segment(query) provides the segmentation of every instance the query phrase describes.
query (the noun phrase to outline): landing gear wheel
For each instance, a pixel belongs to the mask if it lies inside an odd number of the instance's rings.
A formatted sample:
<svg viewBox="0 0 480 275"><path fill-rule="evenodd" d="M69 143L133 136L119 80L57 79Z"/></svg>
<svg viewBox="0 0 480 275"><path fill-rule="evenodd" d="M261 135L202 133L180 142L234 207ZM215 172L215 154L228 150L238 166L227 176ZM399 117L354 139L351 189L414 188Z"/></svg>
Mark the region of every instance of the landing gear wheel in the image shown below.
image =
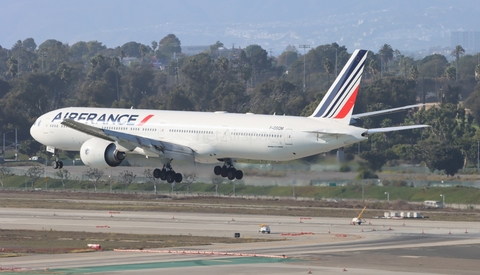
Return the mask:
<svg viewBox="0 0 480 275"><path fill-rule="evenodd" d="M227 173L227 178L230 180L234 180L236 175L236 169L234 168L228 168Z"/></svg>
<svg viewBox="0 0 480 275"><path fill-rule="evenodd" d="M166 179L168 183L173 183L175 180L175 172L173 171L168 171L166 174Z"/></svg>
<svg viewBox="0 0 480 275"><path fill-rule="evenodd" d="M53 161L55 162L52 162L53 169L58 169L59 167L59 165L57 161Z"/></svg>
<svg viewBox="0 0 480 275"><path fill-rule="evenodd" d="M163 170L160 170L159 178L163 181L167 179L166 178L167 173L165 169L161 169Z"/></svg>
<svg viewBox="0 0 480 275"><path fill-rule="evenodd" d="M227 177L228 173L228 168L225 166L224 166L220 169L222 169L221 172L220 176L221 175L223 177Z"/></svg>
<svg viewBox="0 0 480 275"><path fill-rule="evenodd" d="M243 171L241 170L236 170L235 174L235 178L238 180L241 180L243 177Z"/></svg>
<svg viewBox="0 0 480 275"><path fill-rule="evenodd" d="M154 168L153 174L154 178L160 178L161 176L160 177L161 173L161 170L157 168L155 170Z"/></svg>
<svg viewBox="0 0 480 275"><path fill-rule="evenodd" d="M177 173L176 172L175 177L174 179L176 183L180 183L183 179L183 177L181 173Z"/></svg>
<svg viewBox="0 0 480 275"><path fill-rule="evenodd" d="M218 176L219 175L221 175L222 171L222 167L220 166L215 166L214 169L214 174Z"/></svg>
<svg viewBox="0 0 480 275"><path fill-rule="evenodd" d="M63 162L62 161L58 161L58 169L62 169L63 167Z"/></svg>

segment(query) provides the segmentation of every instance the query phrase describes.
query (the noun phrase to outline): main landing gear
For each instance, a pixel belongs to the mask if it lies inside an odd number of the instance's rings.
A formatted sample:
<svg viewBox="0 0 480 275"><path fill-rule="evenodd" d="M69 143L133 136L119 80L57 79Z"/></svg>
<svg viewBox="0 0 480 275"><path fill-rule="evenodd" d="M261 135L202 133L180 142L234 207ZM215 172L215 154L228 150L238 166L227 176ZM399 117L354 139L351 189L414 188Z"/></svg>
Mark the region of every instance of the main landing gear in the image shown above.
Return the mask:
<svg viewBox="0 0 480 275"><path fill-rule="evenodd" d="M226 177L230 180L234 180L235 179L239 180L243 178L243 172L240 170L235 169L230 159L226 159L228 160L225 160L225 164L222 166L215 166L214 171L215 175L221 175L222 177Z"/></svg>
<svg viewBox="0 0 480 275"><path fill-rule="evenodd" d="M180 183L183 179L183 178L182 174L178 173L175 172L171 166L170 163L164 165L162 169L156 168L153 172L153 176L156 178L160 178L161 180L165 180L169 183L171 183L175 182Z"/></svg>

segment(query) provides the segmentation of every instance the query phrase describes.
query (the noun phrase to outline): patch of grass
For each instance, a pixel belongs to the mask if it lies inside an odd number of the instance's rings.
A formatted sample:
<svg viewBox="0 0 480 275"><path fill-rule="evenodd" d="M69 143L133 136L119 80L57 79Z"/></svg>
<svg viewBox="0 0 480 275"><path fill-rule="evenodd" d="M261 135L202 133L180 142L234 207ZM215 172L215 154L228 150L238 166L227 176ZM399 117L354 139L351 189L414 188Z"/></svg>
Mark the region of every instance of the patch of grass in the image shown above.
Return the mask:
<svg viewBox="0 0 480 275"><path fill-rule="evenodd" d="M257 242L276 241L280 239L233 238L221 237L211 237L183 235L149 235L110 233L88 232L71 232L47 230L42 231L28 230L10 230L0 229L0 257L12 257L20 255L20 253L45 253L50 254L91 252L96 250L87 248L87 244L93 243L100 244L102 250L125 249L135 249L158 248L208 245L214 243L244 243Z"/></svg>

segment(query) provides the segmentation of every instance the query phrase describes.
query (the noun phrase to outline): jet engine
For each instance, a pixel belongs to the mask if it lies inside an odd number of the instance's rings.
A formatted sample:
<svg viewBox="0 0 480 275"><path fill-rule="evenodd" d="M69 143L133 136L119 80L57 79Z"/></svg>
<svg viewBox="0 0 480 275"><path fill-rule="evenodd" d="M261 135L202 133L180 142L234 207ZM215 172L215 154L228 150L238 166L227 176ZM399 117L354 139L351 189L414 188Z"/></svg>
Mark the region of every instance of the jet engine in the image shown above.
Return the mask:
<svg viewBox="0 0 480 275"><path fill-rule="evenodd" d="M115 167L121 164L121 162L125 159L126 155L125 152L119 151L116 145L109 141L97 138L92 138L83 143L80 149L80 157L84 164L98 168L102 168Z"/></svg>

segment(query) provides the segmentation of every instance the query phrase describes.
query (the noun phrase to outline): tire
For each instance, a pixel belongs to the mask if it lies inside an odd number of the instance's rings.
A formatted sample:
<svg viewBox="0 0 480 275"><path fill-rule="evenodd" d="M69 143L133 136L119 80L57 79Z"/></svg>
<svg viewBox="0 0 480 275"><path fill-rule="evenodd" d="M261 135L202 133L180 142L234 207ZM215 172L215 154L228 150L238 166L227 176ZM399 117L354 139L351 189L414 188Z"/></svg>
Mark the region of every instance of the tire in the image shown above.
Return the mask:
<svg viewBox="0 0 480 275"><path fill-rule="evenodd" d="M235 178L236 173L236 169L234 168L229 168L227 171L227 178L230 180L234 180Z"/></svg>
<svg viewBox="0 0 480 275"><path fill-rule="evenodd" d="M181 173L176 173L174 179L176 183L180 183L183 179L183 177Z"/></svg>
<svg viewBox="0 0 480 275"><path fill-rule="evenodd" d="M63 162L62 161L58 161L58 168L61 169L63 168Z"/></svg>
<svg viewBox="0 0 480 275"><path fill-rule="evenodd" d="M167 173L165 169L161 169L163 170L160 170L160 174L159 178L163 181L167 180L166 179Z"/></svg>
<svg viewBox="0 0 480 275"><path fill-rule="evenodd" d="M243 171L241 170L236 170L235 174L235 178L238 180L241 180L243 177Z"/></svg>
<svg viewBox="0 0 480 275"><path fill-rule="evenodd" d="M175 172L171 171L170 171L166 173L166 179L168 183L173 183L175 180Z"/></svg>
<svg viewBox="0 0 480 275"><path fill-rule="evenodd" d="M58 163L59 162L56 161L52 162L53 169L58 169Z"/></svg>
<svg viewBox="0 0 480 275"><path fill-rule="evenodd" d="M228 171L228 169L224 166L223 168L222 166L221 175L223 177L227 177Z"/></svg>
<svg viewBox="0 0 480 275"><path fill-rule="evenodd" d="M158 178L156 179L160 178L161 172L161 170L157 168L155 170L154 168L153 174L154 178Z"/></svg>
<svg viewBox="0 0 480 275"><path fill-rule="evenodd" d="M220 166L215 166L214 169L214 174L218 176L219 175L221 175L222 169L222 167Z"/></svg>

